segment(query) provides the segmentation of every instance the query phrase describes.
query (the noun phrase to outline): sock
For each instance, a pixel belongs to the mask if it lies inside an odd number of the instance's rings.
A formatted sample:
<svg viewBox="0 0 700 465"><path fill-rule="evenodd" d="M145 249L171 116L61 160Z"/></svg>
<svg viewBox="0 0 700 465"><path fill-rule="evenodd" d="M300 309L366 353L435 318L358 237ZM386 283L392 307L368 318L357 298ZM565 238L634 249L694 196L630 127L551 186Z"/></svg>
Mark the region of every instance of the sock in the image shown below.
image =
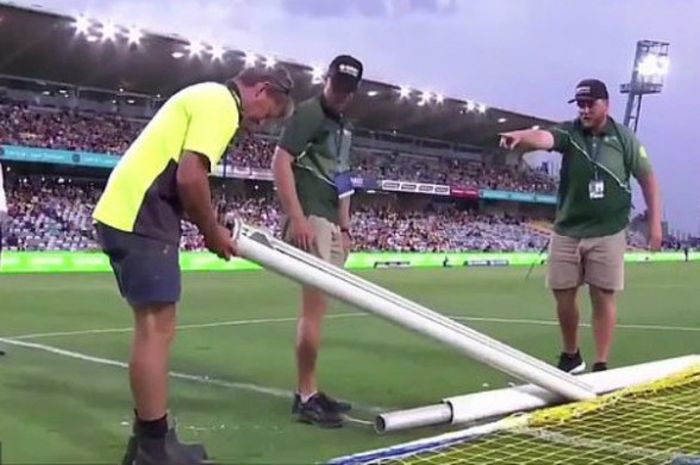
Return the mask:
<svg viewBox="0 0 700 465"><path fill-rule="evenodd" d="M137 413L135 410L135 434L138 436L142 436L156 439L165 437L168 430L167 414L158 419L152 420L143 420L139 418Z"/></svg>
<svg viewBox="0 0 700 465"><path fill-rule="evenodd" d="M315 391L308 395L303 395L300 393L301 402L304 403L308 402L310 398L317 394L317 391Z"/></svg>

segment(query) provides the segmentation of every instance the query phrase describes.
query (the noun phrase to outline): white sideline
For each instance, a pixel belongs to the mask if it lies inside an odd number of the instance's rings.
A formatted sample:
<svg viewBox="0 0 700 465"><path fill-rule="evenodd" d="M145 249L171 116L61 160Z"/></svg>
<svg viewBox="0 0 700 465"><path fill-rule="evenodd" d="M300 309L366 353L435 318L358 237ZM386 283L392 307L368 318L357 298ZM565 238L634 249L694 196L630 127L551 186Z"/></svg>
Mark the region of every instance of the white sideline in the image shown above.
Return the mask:
<svg viewBox="0 0 700 465"><path fill-rule="evenodd" d="M218 322L195 324L178 325L176 330L182 330L232 326L240 326L262 324L273 323L296 322L298 317L285 317L283 318L273 318L223 321ZM122 328L114 328L83 330L60 332L56 332L38 333L15 336L4 336L10 339L17 340L21 340L51 337L55 337L96 334L111 333L128 333L133 331L133 327L126 327ZM339 314L326 315L325 319L338 319L365 316L365 313L345 313Z"/></svg>
<svg viewBox="0 0 700 465"><path fill-rule="evenodd" d="M36 333L2 337L14 340L23 340L44 338L112 333L128 333L132 331L132 327L112 328L56 332ZM287 317L285 318L274 318L239 320L233 320L207 323L179 325L177 329L182 330L234 326L239 326L276 323L295 322L297 317ZM554 320L518 319L487 317L475 317L454 315L449 317L458 321L484 322L491 323L516 324L547 326L557 326L558 322ZM616 328L625 329L660 331L700 332L700 327L690 327L648 324L617 324ZM365 317L370 315L359 313L348 313L327 315L325 319L337 319ZM581 323L581 327L590 327L590 323Z"/></svg>
<svg viewBox="0 0 700 465"><path fill-rule="evenodd" d="M226 381L201 375L194 375L180 372L170 371L170 377L214 386L228 388L245 391L286 399L292 399L295 394L291 391L258 385L251 383L243 383ZM127 363L115 360L92 356L47 345L0 337L0 343L10 346L14 346L44 351L52 354L66 357L97 364L127 369L128 367ZM387 410L379 407L356 405L360 409L374 413L378 413Z"/></svg>

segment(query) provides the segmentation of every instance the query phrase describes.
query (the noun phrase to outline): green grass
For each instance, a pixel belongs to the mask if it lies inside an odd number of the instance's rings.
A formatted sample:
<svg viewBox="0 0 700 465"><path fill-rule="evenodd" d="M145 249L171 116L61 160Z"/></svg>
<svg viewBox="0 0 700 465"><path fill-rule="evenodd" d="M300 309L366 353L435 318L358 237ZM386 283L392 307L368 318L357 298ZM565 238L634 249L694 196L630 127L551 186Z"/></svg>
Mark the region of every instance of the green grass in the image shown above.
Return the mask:
<svg viewBox="0 0 700 465"><path fill-rule="evenodd" d="M125 369L11 345L0 362L0 437L4 464L53 463L117 463L129 432L130 404ZM322 389L360 405L356 415L371 420L370 405L384 409L414 407L433 403L445 396L508 385L504 375L466 359L433 342L371 316L352 316L326 320L319 370ZM290 400L245 389L174 379L171 383L171 412L178 419L180 435L188 441L203 441L219 463L306 464L437 433L435 429L378 437L368 427L351 425L341 430L327 431L295 423L290 416ZM493 319L537 320L533 322L483 321L468 320L466 324L543 359L553 361L558 352L559 336L554 321L552 300L543 285L541 269L526 282L524 268L478 269L388 270L363 273L367 278L449 315ZM621 365L699 352L700 313L695 295L700 276L699 264L628 265L627 289L620 301L620 325L660 325L695 329L699 332L657 328L618 328L611 363ZM0 336L8 337L39 333L129 327L132 317L118 296L111 275L0 276ZM179 330L172 355L172 370L237 383L291 390L295 379L293 348L295 321L288 320ZM184 276L185 292L178 319L181 325L257 319L293 319L297 312L297 286L266 272L242 273L195 273ZM26 341L123 362L128 358L129 332L30 338ZM583 354L592 357L590 329L583 329ZM356 309L334 303L332 314L357 313ZM585 322L590 318L589 303L581 299Z"/></svg>

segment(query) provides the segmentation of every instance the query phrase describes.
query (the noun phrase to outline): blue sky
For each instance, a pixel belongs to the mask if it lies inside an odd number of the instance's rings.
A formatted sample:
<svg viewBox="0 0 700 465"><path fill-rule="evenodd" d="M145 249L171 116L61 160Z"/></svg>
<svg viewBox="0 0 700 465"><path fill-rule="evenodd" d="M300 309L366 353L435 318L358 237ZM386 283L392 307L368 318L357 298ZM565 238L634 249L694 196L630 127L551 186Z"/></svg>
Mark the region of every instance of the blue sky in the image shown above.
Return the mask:
<svg viewBox="0 0 700 465"><path fill-rule="evenodd" d="M663 94L645 98L638 136L647 148L661 182L665 214L673 228L698 234L700 227L700 152L695 146L694 117L700 106L698 87L700 80L700 0L271 0L37 0L45 6L67 13L79 13L124 24L133 23L157 32L175 32L187 38L220 42L233 48L269 53L304 63L323 64L339 52L354 53L365 62L368 77L442 92L450 96L475 99L492 105L559 120L573 117L575 109L565 103L576 82L585 76L604 79L612 93L612 114L622 120L625 98L618 91L619 84L629 78L636 41L642 39L670 41L671 68ZM637 193L636 206L644 204Z"/></svg>

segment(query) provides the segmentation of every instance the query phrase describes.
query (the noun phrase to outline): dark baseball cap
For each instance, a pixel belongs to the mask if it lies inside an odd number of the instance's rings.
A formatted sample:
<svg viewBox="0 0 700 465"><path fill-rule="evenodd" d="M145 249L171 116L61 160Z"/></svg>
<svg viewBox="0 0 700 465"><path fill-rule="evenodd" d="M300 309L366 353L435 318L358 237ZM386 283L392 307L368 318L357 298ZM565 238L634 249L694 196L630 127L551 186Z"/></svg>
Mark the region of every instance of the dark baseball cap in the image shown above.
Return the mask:
<svg viewBox="0 0 700 465"><path fill-rule="evenodd" d="M363 72L363 65L359 60L349 55L339 55L330 63L327 73L327 77L331 79L334 88L341 92L351 93L357 89L362 78Z"/></svg>
<svg viewBox="0 0 700 465"><path fill-rule="evenodd" d="M594 100L601 99L608 100L609 96L606 85L602 81L595 79L585 79L580 81L576 87L574 98L570 99L568 103L572 103L581 100Z"/></svg>

